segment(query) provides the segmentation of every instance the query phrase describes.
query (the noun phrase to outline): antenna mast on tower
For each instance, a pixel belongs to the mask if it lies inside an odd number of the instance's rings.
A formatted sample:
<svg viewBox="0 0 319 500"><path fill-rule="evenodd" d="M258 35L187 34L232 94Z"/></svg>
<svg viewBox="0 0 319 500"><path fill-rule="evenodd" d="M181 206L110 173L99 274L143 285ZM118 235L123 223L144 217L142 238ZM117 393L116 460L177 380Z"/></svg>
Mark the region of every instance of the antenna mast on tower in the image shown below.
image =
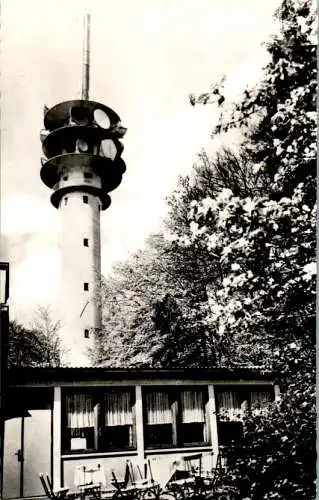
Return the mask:
<svg viewBox="0 0 319 500"><path fill-rule="evenodd" d="M89 97L89 93L90 73L90 14L85 12L84 19L84 26L83 49L83 57L82 80L82 100L88 101Z"/></svg>

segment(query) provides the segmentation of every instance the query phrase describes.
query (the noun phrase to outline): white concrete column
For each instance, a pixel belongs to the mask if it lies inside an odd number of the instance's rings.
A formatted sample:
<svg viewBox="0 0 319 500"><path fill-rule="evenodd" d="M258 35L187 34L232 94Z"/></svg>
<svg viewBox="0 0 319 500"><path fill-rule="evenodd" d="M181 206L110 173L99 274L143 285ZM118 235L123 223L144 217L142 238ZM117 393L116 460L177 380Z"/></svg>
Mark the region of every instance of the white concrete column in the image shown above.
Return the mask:
<svg viewBox="0 0 319 500"><path fill-rule="evenodd" d="M64 362L72 366L86 367L91 365L88 354L88 350L94 347L94 331L102 326L101 309L99 305L101 269L100 220L100 199L95 195L81 191L79 186L79 190L68 193L62 198L59 207L61 222L61 254L62 260L59 307L61 324L60 334L66 349ZM78 181L76 175L83 176L82 166L69 176L75 186Z"/></svg>
<svg viewBox="0 0 319 500"><path fill-rule="evenodd" d="M142 465L144 461L145 457L144 448L144 438L143 415L142 391L142 386L136 386L135 389L136 403L135 407L136 423L136 432L137 454L137 458L138 462Z"/></svg>
<svg viewBox="0 0 319 500"><path fill-rule="evenodd" d="M59 488L61 485L61 387L54 387L53 417L53 479L53 488Z"/></svg>
<svg viewBox="0 0 319 500"><path fill-rule="evenodd" d="M213 455L213 460L212 466L215 468L217 459L219 447L218 440L217 421L216 408L215 393L213 385L208 385L208 398L209 396L208 405L208 417L210 428L211 440Z"/></svg>

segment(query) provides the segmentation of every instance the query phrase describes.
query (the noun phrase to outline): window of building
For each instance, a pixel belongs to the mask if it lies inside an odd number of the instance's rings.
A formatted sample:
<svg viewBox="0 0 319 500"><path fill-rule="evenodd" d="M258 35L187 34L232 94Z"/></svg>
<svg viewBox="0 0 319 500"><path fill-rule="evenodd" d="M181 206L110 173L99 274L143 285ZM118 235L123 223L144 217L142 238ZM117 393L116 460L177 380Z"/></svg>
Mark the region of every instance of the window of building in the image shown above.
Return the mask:
<svg viewBox="0 0 319 500"><path fill-rule="evenodd" d="M88 197L89 196L85 195L83 197L83 203L88 204Z"/></svg>
<svg viewBox="0 0 319 500"><path fill-rule="evenodd" d="M145 423L144 430L145 446L149 448L158 447L183 446L201 445L208 442L208 426L206 406L207 406L207 389L201 389L193 388L185 390L176 390L163 390L147 391L144 396L144 401Z"/></svg>
<svg viewBox="0 0 319 500"><path fill-rule="evenodd" d="M64 175L63 177L63 181L67 181L68 179L68 175Z"/></svg>
<svg viewBox="0 0 319 500"><path fill-rule="evenodd" d="M88 238L84 238L83 241L83 245L87 247L89 246Z"/></svg>
<svg viewBox="0 0 319 500"><path fill-rule="evenodd" d="M93 176L92 172L84 172L84 179L92 179L93 177Z"/></svg>
<svg viewBox="0 0 319 500"><path fill-rule="evenodd" d="M120 393L116 392L109 392L104 395L104 424L102 428L102 433L101 437L102 441L102 445L104 449L128 448L132 448L134 444L133 439L133 415L131 405L131 393L128 391L124 391Z"/></svg>
<svg viewBox="0 0 319 500"><path fill-rule="evenodd" d="M248 408L255 412L259 412L263 410L268 403L274 399L274 392L272 386L256 386L252 388L247 386L230 386L224 387L220 386L215 389L219 444L224 445L240 444L243 436L243 419L244 413Z"/></svg>
<svg viewBox="0 0 319 500"><path fill-rule="evenodd" d="M67 205L68 199L67 195L64 199L64 204Z"/></svg>
<svg viewBox="0 0 319 500"><path fill-rule="evenodd" d="M84 283L83 288L84 286L84 291L88 291L89 289L89 283L85 282Z"/></svg>
<svg viewBox="0 0 319 500"><path fill-rule="evenodd" d="M133 389L113 388L111 389L95 389L90 391L71 393L65 394L63 412L62 449L64 453L118 450L132 449L136 448L134 416L135 401Z"/></svg>
<svg viewBox="0 0 319 500"><path fill-rule="evenodd" d="M89 329L84 329L84 338L89 338Z"/></svg>

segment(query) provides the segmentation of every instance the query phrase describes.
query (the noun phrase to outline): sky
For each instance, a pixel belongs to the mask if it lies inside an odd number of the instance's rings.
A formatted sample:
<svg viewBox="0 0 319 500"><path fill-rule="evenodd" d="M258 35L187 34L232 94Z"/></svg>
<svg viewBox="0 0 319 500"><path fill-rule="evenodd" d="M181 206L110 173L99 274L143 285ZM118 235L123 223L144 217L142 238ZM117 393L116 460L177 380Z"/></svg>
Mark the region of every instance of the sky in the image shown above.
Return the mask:
<svg viewBox="0 0 319 500"><path fill-rule="evenodd" d="M244 88L257 82L268 57L263 44L276 29L273 14L280 2L276 0L259 1L253 0L30 0L3 0L1 6L1 56L2 60L1 97L1 260L10 262L10 316L27 324L38 306L50 305L54 312L60 281L59 212L49 202L51 191L41 181L39 173L42 153L39 133L43 125L43 105L50 107L61 101L81 98L83 15L86 9L91 15L91 65L90 98L107 105L118 113L128 130L124 140L123 158L127 166L122 183L111 195L112 205L101 215L102 271L107 276L114 261L126 259L130 253L142 247L147 236L159 228L166 209L165 199L175 187L179 175L189 174L199 152L203 147L211 154L220 144L218 138L211 139L211 130L218 117L218 109L213 105L191 107L187 95L207 91L212 83L226 75L226 95L234 100Z"/></svg>

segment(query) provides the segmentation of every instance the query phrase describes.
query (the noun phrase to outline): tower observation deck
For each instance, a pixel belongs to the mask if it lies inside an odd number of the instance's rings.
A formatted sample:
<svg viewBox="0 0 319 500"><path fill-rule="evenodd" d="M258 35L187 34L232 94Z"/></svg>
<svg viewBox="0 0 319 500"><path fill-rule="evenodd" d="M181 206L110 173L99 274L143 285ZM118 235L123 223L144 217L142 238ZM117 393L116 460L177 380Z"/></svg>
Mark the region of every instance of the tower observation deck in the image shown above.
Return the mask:
<svg viewBox="0 0 319 500"><path fill-rule="evenodd" d="M89 349L93 347L96 333L101 327L100 287L101 273L100 213L111 205L109 193L120 185L126 166L121 156L123 149L121 140L126 131L117 113L107 106L88 99L89 69L89 18L87 14L86 19L86 34L84 42L84 67L82 99L62 102L44 111L44 128L40 134L44 156L41 160L42 165L40 175L44 184L52 190L51 203L61 213L62 233L61 231L62 275L59 297L59 310L61 322L61 336L66 349L65 362L72 366L90 366Z"/></svg>

